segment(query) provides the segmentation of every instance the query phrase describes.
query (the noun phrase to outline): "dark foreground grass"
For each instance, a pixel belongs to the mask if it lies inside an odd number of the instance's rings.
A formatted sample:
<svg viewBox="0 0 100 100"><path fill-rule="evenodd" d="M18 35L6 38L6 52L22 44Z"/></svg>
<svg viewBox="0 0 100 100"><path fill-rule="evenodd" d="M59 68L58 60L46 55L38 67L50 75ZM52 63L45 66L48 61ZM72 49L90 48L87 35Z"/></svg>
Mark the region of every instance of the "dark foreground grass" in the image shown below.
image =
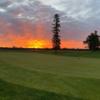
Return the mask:
<svg viewBox="0 0 100 100"><path fill-rule="evenodd" d="M100 100L100 60L97 58L85 57L87 58L81 57L75 57L50 55L51 54L43 54L31 52L30 53L14 52L2 52L4 51L0 52L0 100Z"/></svg>
<svg viewBox="0 0 100 100"><path fill-rule="evenodd" d="M35 89L30 88L15 84L10 83L2 80L0 80L0 100L82 100L82 99L70 96L69 96L58 94L51 92L41 90Z"/></svg>

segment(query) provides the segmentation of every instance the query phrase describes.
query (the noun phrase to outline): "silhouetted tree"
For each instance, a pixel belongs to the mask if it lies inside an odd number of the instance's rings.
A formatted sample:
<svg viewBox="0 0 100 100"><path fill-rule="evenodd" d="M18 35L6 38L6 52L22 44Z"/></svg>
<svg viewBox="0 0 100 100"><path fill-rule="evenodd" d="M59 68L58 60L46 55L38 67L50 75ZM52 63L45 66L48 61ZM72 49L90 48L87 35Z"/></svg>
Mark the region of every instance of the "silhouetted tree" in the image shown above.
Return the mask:
<svg viewBox="0 0 100 100"><path fill-rule="evenodd" d="M53 25L53 34L54 32L52 41L53 43L53 49L55 50L59 50L60 48L60 46L61 42L59 32L60 34L60 26L61 28L60 21L59 14L55 14L54 16Z"/></svg>
<svg viewBox="0 0 100 100"><path fill-rule="evenodd" d="M97 33L98 33L98 31L94 31L96 32L92 33L87 37L86 41L83 42L87 44L88 44L89 49L95 51L93 50L98 50L100 45L100 41L99 37Z"/></svg>

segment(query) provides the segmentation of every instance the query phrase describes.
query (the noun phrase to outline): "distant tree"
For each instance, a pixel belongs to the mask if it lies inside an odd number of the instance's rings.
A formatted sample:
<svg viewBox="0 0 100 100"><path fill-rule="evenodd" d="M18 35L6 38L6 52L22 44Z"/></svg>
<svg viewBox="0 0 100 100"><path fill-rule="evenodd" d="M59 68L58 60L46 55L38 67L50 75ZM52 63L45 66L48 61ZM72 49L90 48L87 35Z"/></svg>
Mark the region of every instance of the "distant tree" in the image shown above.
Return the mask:
<svg viewBox="0 0 100 100"><path fill-rule="evenodd" d="M53 49L55 50L59 50L60 48L60 46L61 42L59 32L60 34L60 26L61 28L60 21L59 14L55 14L54 16L53 25L53 34L54 32L52 41L53 43Z"/></svg>
<svg viewBox="0 0 100 100"><path fill-rule="evenodd" d="M98 33L98 31L94 31L96 32L90 34L87 38L86 41L83 42L86 44L88 44L89 49L95 51L93 50L98 50L100 45L100 41L99 37L97 33Z"/></svg>

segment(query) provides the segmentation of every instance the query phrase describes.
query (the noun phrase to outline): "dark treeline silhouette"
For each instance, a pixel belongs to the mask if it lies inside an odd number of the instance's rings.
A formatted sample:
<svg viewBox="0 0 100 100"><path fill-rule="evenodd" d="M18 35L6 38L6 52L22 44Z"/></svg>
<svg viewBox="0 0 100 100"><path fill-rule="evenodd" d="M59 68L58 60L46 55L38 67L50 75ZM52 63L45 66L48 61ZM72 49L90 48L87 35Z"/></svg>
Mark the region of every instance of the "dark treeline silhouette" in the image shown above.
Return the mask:
<svg viewBox="0 0 100 100"><path fill-rule="evenodd" d="M92 33L89 35L88 36L86 39L87 40L83 42L86 44L88 44L88 47L89 49L94 51L99 50L100 44L100 36L98 35L98 31L94 31L96 32Z"/></svg>
<svg viewBox="0 0 100 100"><path fill-rule="evenodd" d="M38 48L40 49L36 48L38 49L34 48L16 48L18 47L15 48L11 47L13 48L5 47L0 47L0 51L7 52L17 52L15 51L20 52L28 52L26 53L35 52L50 52L48 51L53 52L55 51L51 48L40 48L42 49ZM66 51L71 52L69 51L74 51L78 52L83 51L90 51L87 49L79 49L69 48L71 49L67 48L63 48L59 50L59 54L60 53L64 51L65 52Z"/></svg>
<svg viewBox="0 0 100 100"><path fill-rule="evenodd" d="M60 47L61 42L59 32L60 34L60 26L61 28L60 21L59 14L55 14L54 16L53 25L53 30L52 30L54 34L53 35L52 41L53 43L53 48L54 50L58 50L62 47Z"/></svg>

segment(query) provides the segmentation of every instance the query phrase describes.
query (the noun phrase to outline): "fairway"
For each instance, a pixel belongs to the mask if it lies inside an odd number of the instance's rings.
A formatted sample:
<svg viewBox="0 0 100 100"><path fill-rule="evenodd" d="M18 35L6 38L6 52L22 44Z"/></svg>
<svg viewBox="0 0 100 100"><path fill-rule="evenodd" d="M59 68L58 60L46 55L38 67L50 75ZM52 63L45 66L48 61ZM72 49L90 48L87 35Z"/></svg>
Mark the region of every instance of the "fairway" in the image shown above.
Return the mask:
<svg viewBox="0 0 100 100"><path fill-rule="evenodd" d="M46 53L30 52L21 52L13 51L15 52L10 51L6 52L2 51L0 51L0 100L100 100L100 60L98 56L92 57L89 55L88 57L78 56L77 57L68 55L67 57L67 53L66 53L62 55L55 55L50 53Z"/></svg>

